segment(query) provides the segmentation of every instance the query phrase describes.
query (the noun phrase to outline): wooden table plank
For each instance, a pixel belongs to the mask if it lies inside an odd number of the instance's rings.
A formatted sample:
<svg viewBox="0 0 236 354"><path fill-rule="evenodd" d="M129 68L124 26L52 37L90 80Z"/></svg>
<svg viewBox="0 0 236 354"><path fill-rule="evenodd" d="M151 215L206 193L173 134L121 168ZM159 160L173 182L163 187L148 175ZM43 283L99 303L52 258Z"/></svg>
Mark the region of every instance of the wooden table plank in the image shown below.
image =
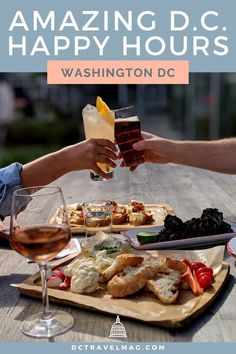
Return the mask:
<svg viewBox="0 0 236 354"><path fill-rule="evenodd" d="M91 182L88 171L70 173L52 184L61 186L67 203L98 199L110 199L124 202L133 199L139 199L146 203L170 203L174 208L178 216L185 219L200 215L203 209L207 207L216 207L223 211L226 217L236 220L236 176L227 175L214 173L197 169L172 165L167 166L146 164L133 173L129 173L127 169L116 169L114 179L108 182ZM220 342L236 342L236 319L234 311L236 307L235 266L233 259L226 255L226 260L231 264L231 275L225 288L215 303L192 325L187 328L178 331L174 330L163 329L127 319L121 319L127 331L129 341L150 341ZM0 324L1 342L30 342L35 340L22 335L20 331L21 321L31 314L41 310L41 302L36 300L19 296L18 290L8 284L20 282L36 271L36 265L28 265L25 259L13 251L5 249L0 251ZM63 336L59 336L54 340L59 342L74 341L107 341L111 325L115 322L114 316L96 313L75 308L52 304L52 308L62 308L72 313L75 319L75 327Z"/></svg>

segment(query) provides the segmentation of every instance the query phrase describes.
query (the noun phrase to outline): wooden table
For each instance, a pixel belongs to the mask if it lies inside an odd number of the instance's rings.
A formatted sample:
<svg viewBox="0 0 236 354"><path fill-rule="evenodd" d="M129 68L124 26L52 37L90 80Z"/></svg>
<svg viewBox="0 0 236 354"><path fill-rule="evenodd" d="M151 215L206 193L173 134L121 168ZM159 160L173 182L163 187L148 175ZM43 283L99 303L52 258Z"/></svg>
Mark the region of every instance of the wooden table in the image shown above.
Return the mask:
<svg viewBox="0 0 236 354"><path fill-rule="evenodd" d="M114 180L107 182L91 182L87 171L71 173L58 180L54 185L61 185L67 203L104 198L123 201L133 199L138 199L148 203L170 203L176 211L177 215L184 219L200 215L202 210L207 207L216 207L223 211L225 216L236 221L236 176L213 173L197 169L173 165L161 166L147 164L139 168L136 172L131 174L125 169L116 169ZM183 330L169 330L126 319L121 319L127 331L129 341L178 342L236 342L236 294L235 281L236 271L234 261L226 253L225 258L231 266L231 275L223 291L217 299L195 323ZM11 283L19 283L37 270L36 265L28 265L25 259L12 250L0 249L0 324L1 342L25 342L36 341L21 334L20 327L22 321L30 315L41 310L42 306L40 301L20 296L17 289L10 286ZM65 307L66 310L72 313L75 319L74 329L63 335L54 339L58 342L101 341L107 341L111 326L115 321L114 316L107 315L71 307ZM64 306L51 304L51 308L63 308Z"/></svg>

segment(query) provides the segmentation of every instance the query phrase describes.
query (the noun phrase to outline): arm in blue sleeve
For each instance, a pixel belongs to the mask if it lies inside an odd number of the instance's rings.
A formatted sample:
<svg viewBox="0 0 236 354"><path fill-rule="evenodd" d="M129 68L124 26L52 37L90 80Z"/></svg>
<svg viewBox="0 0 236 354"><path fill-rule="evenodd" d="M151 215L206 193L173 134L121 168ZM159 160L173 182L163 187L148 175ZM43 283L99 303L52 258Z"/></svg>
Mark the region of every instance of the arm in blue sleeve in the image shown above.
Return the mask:
<svg viewBox="0 0 236 354"><path fill-rule="evenodd" d="M11 202L12 196L14 191L23 187L22 184L21 177L20 173L21 173L22 166L21 164L16 162L4 168L0 169L0 217L2 220L11 213Z"/></svg>

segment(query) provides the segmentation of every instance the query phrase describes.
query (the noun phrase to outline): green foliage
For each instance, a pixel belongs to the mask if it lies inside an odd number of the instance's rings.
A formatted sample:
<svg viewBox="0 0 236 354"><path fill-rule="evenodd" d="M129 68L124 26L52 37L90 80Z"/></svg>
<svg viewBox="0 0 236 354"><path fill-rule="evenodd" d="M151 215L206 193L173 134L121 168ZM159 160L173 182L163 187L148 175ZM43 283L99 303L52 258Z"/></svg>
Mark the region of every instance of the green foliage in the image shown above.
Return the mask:
<svg viewBox="0 0 236 354"><path fill-rule="evenodd" d="M82 135L79 129L79 125L77 119L72 119L71 117L67 119L54 121L53 122L39 121L34 118L23 119L13 122L8 129L7 140L3 149L1 146L0 153L0 166L2 167L17 161L24 164L46 154L57 150L62 147L73 144L80 141L82 139Z"/></svg>
<svg viewBox="0 0 236 354"><path fill-rule="evenodd" d="M46 144L51 145L65 146L80 141L81 135L79 132L78 123L74 120L70 118L65 121L47 122L42 121L38 121L34 119L24 119L16 121L9 127L7 142L7 146L12 145L21 144L25 145L27 144L31 145L38 144L42 145Z"/></svg>
<svg viewBox="0 0 236 354"><path fill-rule="evenodd" d="M3 167L8 165L14 162L19 162L24 164L37 158L49 153L57 150L59 146L47 146L35 145L33 146L25 146L6 148L0 150L0 167Z"/></svg>

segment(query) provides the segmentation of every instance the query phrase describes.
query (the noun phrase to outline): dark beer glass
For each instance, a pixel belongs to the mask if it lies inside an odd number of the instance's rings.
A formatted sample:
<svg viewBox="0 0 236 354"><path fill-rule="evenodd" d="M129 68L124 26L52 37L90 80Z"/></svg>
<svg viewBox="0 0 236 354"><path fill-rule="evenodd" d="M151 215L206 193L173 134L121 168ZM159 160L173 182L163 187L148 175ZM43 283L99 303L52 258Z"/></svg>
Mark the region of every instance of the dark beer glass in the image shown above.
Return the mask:
<svg viewBox="0 0 236 354"><path fill-rule="evenodd" d="M125 164L125 166L129 167L136 166L143 163L145 160L144 151L137 151L133 149L133 144L141 140L141 133L140 122L134 107L130 106L122 109L115 110L115 138L120 150L123 159Z"/></svg>

